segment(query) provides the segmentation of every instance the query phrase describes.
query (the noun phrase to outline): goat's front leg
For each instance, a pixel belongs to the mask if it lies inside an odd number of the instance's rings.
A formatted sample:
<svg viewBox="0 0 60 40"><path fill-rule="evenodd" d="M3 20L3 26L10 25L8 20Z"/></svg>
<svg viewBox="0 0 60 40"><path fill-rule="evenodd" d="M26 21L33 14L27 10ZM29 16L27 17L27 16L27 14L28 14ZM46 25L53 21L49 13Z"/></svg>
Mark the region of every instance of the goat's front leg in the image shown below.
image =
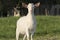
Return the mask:
<svg viewBox="0 0 60 40"><path fill-rule="evenodd" d="M16 28L16 40L19 40L19 32Z"/></svg>
<svg viewBox="0 0 60 40"><path fill-rule="evenodd" d="M26 30L27 40L29 40L29 32L30 31Z"/></svg>

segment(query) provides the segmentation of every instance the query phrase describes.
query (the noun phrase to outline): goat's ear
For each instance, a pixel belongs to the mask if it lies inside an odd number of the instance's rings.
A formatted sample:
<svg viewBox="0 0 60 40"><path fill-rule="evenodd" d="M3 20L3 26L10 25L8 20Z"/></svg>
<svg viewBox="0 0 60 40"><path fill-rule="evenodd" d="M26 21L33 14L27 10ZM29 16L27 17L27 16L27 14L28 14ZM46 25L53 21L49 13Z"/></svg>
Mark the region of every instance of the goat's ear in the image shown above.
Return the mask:
<svg viewBox="0 0 60 40"><path fill-rule="evenodd" d="M27 8L27 4L26 3L22 3L22 7L23 7Z"/></svg>
<svg viewBox="0 0 60 40"><path fill-rule="evenodd" d="M39 2L35 4L35 7L39 7L40 6L40 2Z"/></svg>

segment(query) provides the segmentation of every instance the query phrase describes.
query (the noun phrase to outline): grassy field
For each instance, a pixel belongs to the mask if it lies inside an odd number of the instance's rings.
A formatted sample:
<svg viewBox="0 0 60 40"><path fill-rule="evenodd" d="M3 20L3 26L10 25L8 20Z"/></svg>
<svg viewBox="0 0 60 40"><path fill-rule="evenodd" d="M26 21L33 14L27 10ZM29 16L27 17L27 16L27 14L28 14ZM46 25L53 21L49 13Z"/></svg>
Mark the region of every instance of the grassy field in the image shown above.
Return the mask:
<svg viewBox="0 0 60 40"><path fill-rule="evenodd" d="M60 16L36 16L37 22L37 29L35 33L33 38L35 39L33 40L60 40ZM15 35L16 25L16 21L17 21L19 17L6 17L4 18L0 18L0 40L15 40ZM23 37L19 38L22 39L22 38Z"/></svg>

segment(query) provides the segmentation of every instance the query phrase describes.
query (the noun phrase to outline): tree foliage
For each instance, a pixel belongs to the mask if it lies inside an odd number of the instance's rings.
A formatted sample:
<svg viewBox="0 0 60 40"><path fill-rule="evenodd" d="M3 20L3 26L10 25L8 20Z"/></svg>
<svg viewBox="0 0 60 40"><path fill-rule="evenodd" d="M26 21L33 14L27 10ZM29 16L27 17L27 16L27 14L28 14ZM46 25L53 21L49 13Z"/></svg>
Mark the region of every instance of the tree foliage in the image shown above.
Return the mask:
<svg viewBox="0 0 60 40"><path fill-rule="evenodd" d="M3 13L7 12L7 10L12 8L18 5L22 6L21 5L22 2L28 3L32 3L41 2L41 6L42 4L46 5L50 5L54 4L52 5L59 4L60 4L60 0L0 0L0 12L5 12Z"/></svg>

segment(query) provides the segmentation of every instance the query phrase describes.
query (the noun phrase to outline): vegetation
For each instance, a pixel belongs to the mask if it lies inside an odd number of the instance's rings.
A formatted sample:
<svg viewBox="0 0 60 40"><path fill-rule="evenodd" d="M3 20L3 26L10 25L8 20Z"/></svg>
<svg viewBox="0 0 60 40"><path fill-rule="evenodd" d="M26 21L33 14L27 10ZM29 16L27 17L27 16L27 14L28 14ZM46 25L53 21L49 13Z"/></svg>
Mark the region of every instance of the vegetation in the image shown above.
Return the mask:
<svg viewBox="0 0 60 40"><path fill-rule="evenodd" d="M41 2L41 6L43 4L47 6L47 8L51 8L51 5L54 4L60 4L60 0L0 0L0 16L7 16L8 12L7 14L8 10L11 15L10 11L13 10L14 7L19 6L20 6L21 9L21 4L23 2L29 3L30 2L36 3L34 2ZM22 11L23 10L21 10L21 11Z"/></svg>
<svg viewBox="0 0 60 40"><path fill-rule="evenodd" d="M60 40L60 16L36 16L37 22L37 29L35 33L34 38L36 40ZM4 17L6 18L0 18L0 40L15 40L15 35L16 25L16 21L17 21L19 17L6 17L8 18ZM22 36L21 34L20 36ZM22 40L22 37L21 38Z"/></svg>

